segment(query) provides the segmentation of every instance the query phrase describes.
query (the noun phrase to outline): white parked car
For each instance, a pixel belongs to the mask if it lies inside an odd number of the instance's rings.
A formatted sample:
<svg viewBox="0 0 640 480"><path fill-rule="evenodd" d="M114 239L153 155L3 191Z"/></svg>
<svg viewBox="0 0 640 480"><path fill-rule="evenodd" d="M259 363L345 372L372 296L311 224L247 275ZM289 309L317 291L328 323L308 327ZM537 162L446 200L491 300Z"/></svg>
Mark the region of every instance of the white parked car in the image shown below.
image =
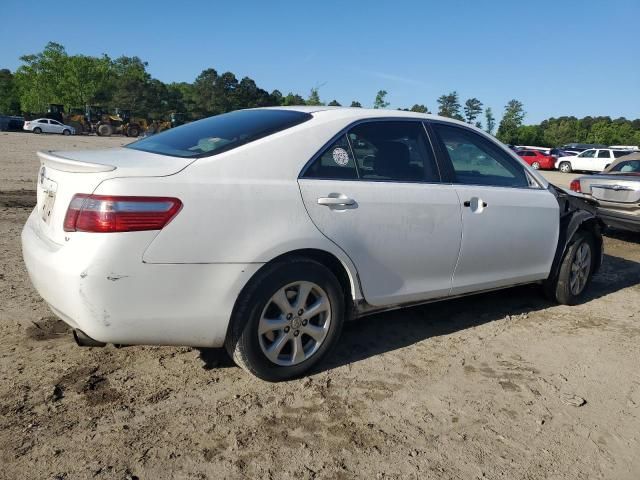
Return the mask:
<svg viewBox="0 0 640 480"><path fill-rule="evenodd" d="M42 118L25 122L23 128L23 129L37 134L44 133L50 133L68 135L75 134L75 129L68 125L63 124L53 119Z"/></svg>
<svg viewBox="0 0 640 480"><path fill-rule="evenodd" d="M386 310L528 283L541 283L552 298L567 305L578 301L602 259L602 242L594 206L588 200L556 189L493 137L462 122L410 112L322 107L284 107L238 111L190 123L117 149L41 153L36 206L22 232L23 257L34 286L56 314L73 328L79 345L130 344L160 344L226 348L240 366L265 380L281 380L301 375L318 362L338 339L344 320Z"/></svg>
<svg viewBox="0 0 640 480"><path fill-rule="evenodd" d="M600 149L588 149L575 156L566 156L560 157L556 160L555 167L562 172L567 173L574 171L579 171L602 172L619 157L629 154L629 150L619 150L608 148L602 148Z"/></svg>

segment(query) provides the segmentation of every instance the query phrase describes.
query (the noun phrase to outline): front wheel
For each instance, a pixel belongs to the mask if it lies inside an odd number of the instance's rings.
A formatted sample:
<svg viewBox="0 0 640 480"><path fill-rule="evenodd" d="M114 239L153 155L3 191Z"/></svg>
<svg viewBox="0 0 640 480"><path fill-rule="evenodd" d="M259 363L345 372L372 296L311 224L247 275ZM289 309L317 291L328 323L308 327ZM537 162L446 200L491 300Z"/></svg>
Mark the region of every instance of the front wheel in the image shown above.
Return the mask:
<svg viewBox="0 0 640 480"><path fill-rule="evenodd" d="M336 343L339 337L345 317L345 299L341 286L334 274L323 265L313 260L300 257L288 259L268 266L254 278L239 297L233 316L225 345L228 352L239 366L263 380L280 381L299 377L317 364Z"/></svg>
<svg viewBox="0 0 640 480"><path fill-rule="evenodd" d="M69 136L71 133L72 132L68 129L64 129L66 130L62 130L64 131L62 132L64 136Z"/></svg>
<svg viewBox="0 0 640 480"><path fill-rule="evenodd" d="M553 281L547 281L545 288L549 297L555 300L560 304L571 305L578 303L591 280L594 269L596 256L594 237L589 233L585 231L578 231L574 236L565 253L556 279Z"/></svg>
<svg viewBox="0 0 640 480"><path fill-rule="evenodd" d="M571 173L572 171L572 167L570 163L568 162L562 162L559 166L559 170L564 173Z"/></svg>
<svg viewBox="0 0 640 480"><path fill-rule="evenodd" d="M532 166L533 169L538 170L540 169L540 163L538 162L533 162L531 166Z"/></svg>

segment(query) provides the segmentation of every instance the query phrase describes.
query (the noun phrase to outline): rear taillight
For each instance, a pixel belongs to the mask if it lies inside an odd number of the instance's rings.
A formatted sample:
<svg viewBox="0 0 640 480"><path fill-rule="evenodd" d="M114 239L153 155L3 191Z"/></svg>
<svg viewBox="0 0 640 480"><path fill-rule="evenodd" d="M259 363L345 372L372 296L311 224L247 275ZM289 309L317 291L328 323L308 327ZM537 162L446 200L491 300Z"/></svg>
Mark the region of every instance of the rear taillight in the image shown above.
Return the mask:
<svg viewBox="0 0 640 480"><path fill-rule="evenodd" d="M571 191L578 192L580 193L581 191L580 179L575 179L573 180L572 180L569 187Z"/></svg>
<svg viewBox="0 0 640 480"><path fill-rule="evenodd" d="M111 196L75 194L70 203L64 221L64 231L92 232L101 233L141 231L148 230L159 230L166 226L182 207L182 203L178 198L158 197L124 196Z"/></svg>

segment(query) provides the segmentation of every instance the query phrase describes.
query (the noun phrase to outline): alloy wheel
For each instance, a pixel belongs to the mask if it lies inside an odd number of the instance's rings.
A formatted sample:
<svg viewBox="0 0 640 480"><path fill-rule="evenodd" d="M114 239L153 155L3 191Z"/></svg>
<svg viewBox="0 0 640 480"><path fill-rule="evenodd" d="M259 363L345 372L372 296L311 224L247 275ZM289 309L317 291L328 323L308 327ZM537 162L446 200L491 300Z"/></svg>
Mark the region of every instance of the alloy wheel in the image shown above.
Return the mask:
<svg viewBox="0 0 640 480"><path fill-rule="evenodd" d="M265 356L273 363L282 366L290 366L300 364L316 353L326 338L331 324L331 306L329 297L325 291L315 283L304 281L300 281L287 285L275 292L267 303L263 311L258 324L258 334L260 346Z"/></svg>
<svg viewBox="0 0 640 480"><path fill-rule="evenodd" d="M579 295L585 287L588 279L591 268L592 255L591 254L591 248L588 242L583 242L576 251L571 267L569 286L573 295Z"/></svg>

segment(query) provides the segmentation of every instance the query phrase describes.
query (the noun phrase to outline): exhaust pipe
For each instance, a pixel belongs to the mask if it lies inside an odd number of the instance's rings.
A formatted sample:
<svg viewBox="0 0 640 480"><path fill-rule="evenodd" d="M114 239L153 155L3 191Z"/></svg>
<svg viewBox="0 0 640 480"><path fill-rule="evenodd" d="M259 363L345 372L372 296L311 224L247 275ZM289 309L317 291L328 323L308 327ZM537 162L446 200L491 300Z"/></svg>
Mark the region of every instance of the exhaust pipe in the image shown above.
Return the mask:
<svg viewBox="0 0 640 480"><path fill-rule="evenodd" d="M85 334L82 330L78 329L73 329L73 335L75 340L78 346L85 347L103 347L107 344L94 339Z"/></svg>

